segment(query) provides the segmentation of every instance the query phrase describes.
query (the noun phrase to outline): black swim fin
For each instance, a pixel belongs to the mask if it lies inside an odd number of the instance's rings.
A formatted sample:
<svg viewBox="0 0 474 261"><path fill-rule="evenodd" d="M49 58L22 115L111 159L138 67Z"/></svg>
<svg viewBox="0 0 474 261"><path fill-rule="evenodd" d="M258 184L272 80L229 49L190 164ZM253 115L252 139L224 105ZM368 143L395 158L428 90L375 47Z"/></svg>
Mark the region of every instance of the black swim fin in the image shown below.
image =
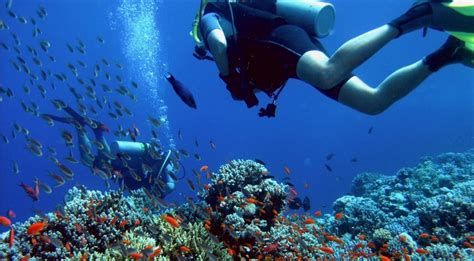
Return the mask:
<svg viewBox="0 0 474 261"><path fill-rule="evenodd" d="M439 49L432 53L428 55L423 59L423 63L427 65L430 71L435 72L447 65L455 63L461 63L465 65L470 67L474 67L474 51L469 50L465 47L465 43L458 39L452 36L450 36L446 42Z"/></svg>
<svg viewBox="0 0 474 261"><path fill-rule="evenodd" d="M172 86L177 95L181 98L182 101L190 107L196 109L197 109L197 106L193 96L189 89L184 86L184 84L177 80L175 78L172 74L168 72L164 76Z"/></svg>
<svg viewBox="0 0 474 261"><path fill-rule="evenodd" d="M418 3L413 6L405 13L392 21L388 24L394 27L399 31L397 38L404 34L408 33L415 30L431 26L432 20L433 10L429 2L424 2L422 3Z"/></svg>

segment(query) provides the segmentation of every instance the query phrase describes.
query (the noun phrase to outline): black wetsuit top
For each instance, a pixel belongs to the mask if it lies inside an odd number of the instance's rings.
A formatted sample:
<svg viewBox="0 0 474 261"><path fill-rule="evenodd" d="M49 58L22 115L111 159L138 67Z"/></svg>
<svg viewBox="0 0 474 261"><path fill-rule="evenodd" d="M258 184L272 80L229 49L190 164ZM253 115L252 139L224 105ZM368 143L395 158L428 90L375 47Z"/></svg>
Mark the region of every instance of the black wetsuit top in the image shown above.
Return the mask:
<svg viewBox="0 0 474 261"><path fill-rule="evenodd" d="M325 49L317 39L308 35L303 29L295 25L291 25L282 17L274 14L276 9L275 0L260 0L247 3L231 4L234 15L234 20L237 33L237 49L234 37L227 37L229 63L231 67L238 68L243 67L245 69L247 81L253 83L252 87L258 88L270 95L275 92L278 88L284 85L289 78L298 78L296 74L296 67L300 57L309 50L319 50L326 53ZM205 13L216 13L231 21L231 17L228 4L226 3L210 3L206 6ZM319 90L333 99L337 99L339 91L332 93L323 90Z"/></svg>

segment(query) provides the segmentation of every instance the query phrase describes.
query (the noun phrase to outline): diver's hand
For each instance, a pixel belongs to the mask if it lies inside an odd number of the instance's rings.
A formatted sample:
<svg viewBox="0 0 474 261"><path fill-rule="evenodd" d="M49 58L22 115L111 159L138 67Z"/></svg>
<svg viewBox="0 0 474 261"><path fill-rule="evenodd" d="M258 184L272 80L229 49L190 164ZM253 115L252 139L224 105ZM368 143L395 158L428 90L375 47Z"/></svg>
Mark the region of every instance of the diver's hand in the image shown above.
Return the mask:
<svg viewBox="0 0 474 261"><path fill-rule="evenodd" d="M229 91L231 94L233 99L236 100L242 100L246 97L244 93L241 89L241 77L239 73L235 71L234 71L227 75L225 76L219 73L219 77L226 83L226 87Z"/></svg>

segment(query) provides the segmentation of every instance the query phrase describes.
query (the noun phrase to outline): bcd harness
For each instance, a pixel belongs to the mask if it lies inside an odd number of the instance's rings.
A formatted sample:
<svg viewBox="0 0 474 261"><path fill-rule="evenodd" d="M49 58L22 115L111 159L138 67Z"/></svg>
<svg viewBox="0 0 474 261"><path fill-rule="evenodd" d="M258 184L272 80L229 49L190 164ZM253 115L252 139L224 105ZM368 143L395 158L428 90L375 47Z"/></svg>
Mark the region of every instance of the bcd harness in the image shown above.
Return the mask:
<svg viewBox="0 0 474 261"><path fill-rule="evenodd" d="M234 15L230 1L226 0L227 5L230 15L230 22L232 26L233 34L231 47L238 58L238 62L234 63L233 67L237 70L240 76L240 86L231 86L229 90L233 96L237 96L237 92L245 94L241 100L244 100L248 108L258 105L258 100L252 88L250 87L246 68L248 68L249 62L241 55L241 51L238 46ZM193 56L200 60L207 60L214 61L214 59L208 54L203 40L201 37L199 30L199 26L204 11L209 0L201 0L199 9L194 20L191 35L196 44ZM272 99L271 103L267 104L266 108L260 108L258 115L261 117L275 117L276 109L276 101L286 84L286 80L282 85L277 88L274 93L269 95Z"/></svg>

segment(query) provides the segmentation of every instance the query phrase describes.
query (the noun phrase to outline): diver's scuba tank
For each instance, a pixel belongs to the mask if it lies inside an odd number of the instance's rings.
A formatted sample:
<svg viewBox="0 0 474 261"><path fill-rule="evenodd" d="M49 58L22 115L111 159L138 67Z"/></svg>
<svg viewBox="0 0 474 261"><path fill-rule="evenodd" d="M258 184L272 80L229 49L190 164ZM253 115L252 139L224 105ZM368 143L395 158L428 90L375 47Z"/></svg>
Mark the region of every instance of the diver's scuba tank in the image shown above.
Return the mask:
<svg viewBox="0 0 474 261"><path fill-rule="evenodd" d="M323 2L316 0L276 0L276 14L284 18L287 22L302 27L309 35L321 38L328 36L333 30L335 22L335 9L332 4Z"/></svg>
<svg viewBox="0 0 474 261"><path fill-rule="evenodd" d="M328 36L333 30L335 22L335 9L332 4L316 0L249 0L245 1L233 0L205 0L205 3L237 3L241 2L268 12L273 12L277 15L282 17L290 24L299 26L305 30L309 35L321 38ZM267 10L268 8L261 8L264 6L274 6L276 8L270 8L275 10Z"/></svg>
<svg viewBox="0 0 474 261"><path fill-rule="evenodd" d="M140 142L120 141L113 141L110 146L112 155L116 155L118 153L123 153L127 154L131 156L141 156L145 154L146 152L147 144L145 143Z"/></svg>

